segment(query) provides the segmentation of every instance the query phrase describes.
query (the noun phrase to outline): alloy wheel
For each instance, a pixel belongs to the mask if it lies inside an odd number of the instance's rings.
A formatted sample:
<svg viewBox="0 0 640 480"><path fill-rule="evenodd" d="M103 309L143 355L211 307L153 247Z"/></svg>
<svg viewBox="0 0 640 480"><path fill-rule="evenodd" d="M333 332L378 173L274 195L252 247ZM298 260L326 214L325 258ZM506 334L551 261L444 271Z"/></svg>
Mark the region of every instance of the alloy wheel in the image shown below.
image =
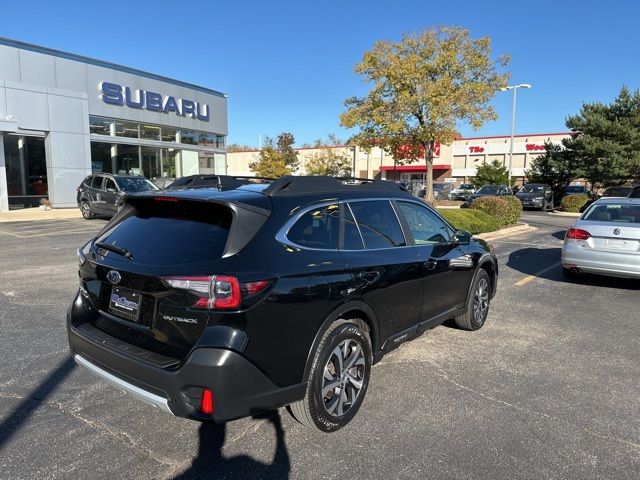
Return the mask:
<svg viewBox="0 0 640 480"><path fill-rule="evenodd" d="M474 295L473 307L474 321L479 324L483 322L486 317L487 312L489 305L489 287L486 278L481 278L480 282L479 282Z"/></svg>
<svg viewBox="0 0 640 480"><path fill-rule="evenodd" d="M89 204L85 202L86 203L82 203L82 214L84 218L89 218L91 213Z"/></svg>
<svg viewBox="0 0 640 480"><path fill-rule="evenodd" d="M355 403L362 390L365 371L365 361L363 349L357 340L347 339L340 343L332 352L324 368L322 386L322 399L324 408L331 416L338 417L344 415Z"/></svg>

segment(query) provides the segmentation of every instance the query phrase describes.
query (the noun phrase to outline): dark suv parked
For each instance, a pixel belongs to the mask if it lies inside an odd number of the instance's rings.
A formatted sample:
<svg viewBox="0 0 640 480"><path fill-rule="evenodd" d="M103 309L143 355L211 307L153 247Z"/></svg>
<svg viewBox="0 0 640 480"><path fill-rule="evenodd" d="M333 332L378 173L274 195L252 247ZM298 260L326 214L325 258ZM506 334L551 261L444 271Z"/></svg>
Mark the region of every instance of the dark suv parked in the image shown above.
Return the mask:
<svg viewBox="0 0 640 480"><path fill-rule="evenodd" d="M85 219L92 219L95 215L106 216L113 216L122 206L125 194L158 190L158 187L144 177L140 176L121 175L113 174L95 174L86 177L77 189L77 202L82 214Z"/></svg>
<svg viewBox="0 0 640 480"><path fill-rule="evenodd" d="M554 209L554 194L552 189L549 185L543 184L527 183L514 195L522 202L523 208L530 208L549 211Z"/></svg>
<svg viewBox="0 0 640 480"><path fill-rule="evenodd" d="M463 329L474 330L483 327L496 286L498 270L495 256L488 244L452 227L432 209L393 182L377 181L353 185L328 177L283 177L268 185L246 185L233 190L203 189L153 192L125 197L125 205L97 237L78 250L80 287L67 315L70 350L76 362L114 385L167 412L192 419L221 422L288 405L295 419L329 433L348 423L358 411L367 390L371 366L398 345L451 318Z"/></svg>

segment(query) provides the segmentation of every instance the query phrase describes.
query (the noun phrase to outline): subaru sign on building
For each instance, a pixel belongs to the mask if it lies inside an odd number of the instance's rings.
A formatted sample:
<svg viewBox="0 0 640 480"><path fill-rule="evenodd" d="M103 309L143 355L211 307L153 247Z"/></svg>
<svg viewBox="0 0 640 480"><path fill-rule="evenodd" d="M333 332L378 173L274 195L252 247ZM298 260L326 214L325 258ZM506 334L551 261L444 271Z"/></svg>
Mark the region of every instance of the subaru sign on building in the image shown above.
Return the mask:
<svg viewBox="0 0 640 480"><path fill-rule="evenodd" d="M225 141L227 134L227 97L220 92L127 67L12 40L0 38L0 211L37 206L44 197L55 207L74 207L76 203L76 188L87 175L97 172L143 175L148 178L169 177L173 178L198 173L226 173Z"/></svg>

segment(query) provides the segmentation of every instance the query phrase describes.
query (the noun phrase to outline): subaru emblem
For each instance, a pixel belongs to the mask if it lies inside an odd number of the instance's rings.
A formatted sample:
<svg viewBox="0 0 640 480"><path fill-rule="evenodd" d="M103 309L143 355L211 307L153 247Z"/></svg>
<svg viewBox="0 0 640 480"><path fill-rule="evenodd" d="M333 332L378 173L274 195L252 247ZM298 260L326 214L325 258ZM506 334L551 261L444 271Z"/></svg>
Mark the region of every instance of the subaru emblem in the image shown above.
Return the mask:
<svg viewBox="0 0 640 480"><path fill-rule="evenodd" d="M613 233L615 235L619 235L621 232L620 228L614 228Z"/></svg>
<svg viewBox="0 0 640 480"><path fill-rule="evenodd" d="M118 284L121 280L121 276L119 272L115 270L112 270L107 273L106 277L109 282L114 285Z"/></svg>

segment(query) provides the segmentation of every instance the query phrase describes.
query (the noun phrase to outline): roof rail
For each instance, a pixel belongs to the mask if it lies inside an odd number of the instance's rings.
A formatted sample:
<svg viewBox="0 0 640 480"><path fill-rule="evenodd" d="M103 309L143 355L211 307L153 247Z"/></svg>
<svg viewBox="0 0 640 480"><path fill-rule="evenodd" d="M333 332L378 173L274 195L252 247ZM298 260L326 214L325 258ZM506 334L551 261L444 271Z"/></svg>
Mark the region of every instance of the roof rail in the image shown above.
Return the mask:
<svg viewBox="0 0 640 480"><path fill-rule="evenodd" d="M263 192L265 195L276 196L296 195L320 192L342 192L358 190L359 191L375 191L400 192L406 192L405 188L394 182L383 180L360 179L349 177L344 177L340 178L327 176L284 176L272 182Z"/></svg>

